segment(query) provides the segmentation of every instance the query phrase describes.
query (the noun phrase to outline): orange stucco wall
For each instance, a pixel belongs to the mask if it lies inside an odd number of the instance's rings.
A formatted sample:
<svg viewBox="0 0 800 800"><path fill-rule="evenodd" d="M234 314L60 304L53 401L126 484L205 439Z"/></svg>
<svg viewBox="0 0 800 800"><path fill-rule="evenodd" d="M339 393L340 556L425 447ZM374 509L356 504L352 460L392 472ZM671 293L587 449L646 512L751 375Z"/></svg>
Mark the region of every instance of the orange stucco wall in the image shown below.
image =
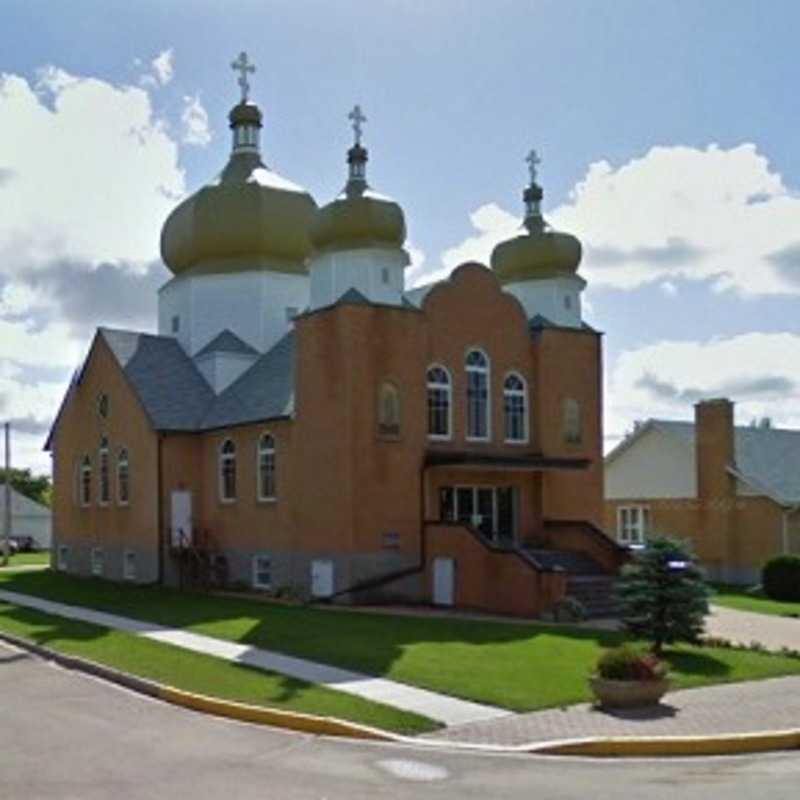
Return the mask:
<svg viewBox="0 0 800 800"><path fill-rule="evenodd" d="M193 525L211 536L216 549L238 559L241 575L254 552L303 555L281 581L308 575L306 558L336 558L336 589L423 561L423 525L439 517L438 488L448 485L517 486L520 490L520 538L533 541L545 518L602 522L601 449L601 338L592 331L548 329L531 336L523 310L484 266L469 264L456 269L450 280L432 290L420 309L361 304L342 304L301 316L296 322L294 417L204 433L161 433L161 525L166 537L170 526L170 500L173 490L191 490ZM131 394L120 369L103 347L95 347L92 385L73 400L77 416L86 415L92 394L101 385L114 394L113 406L128 402L131 446L133 485L148 493L136 497L130 509L148 520L151 542L157 534L157 439ZM425 468L427 453L448 451L495 455L539 455L589 460L589 469L547 471L479 470L469 467ZM477 346L490 358L491 437L487 442L468 442L465 430L466 382L464 355ZM452 378L452 435L448 441L428 440L426 373L432 363L446 366ZM512 369L524 377L528 387L528 442L517 444L504 441L503 380ZM276 439L277 500L273 504L256 499L256 446L264 431ZM230 504L219 499L218 452L225 438L235 441L237 456L237 499ZM378 389L387 380L400 390L400 427L396 435L383 435L378 426ZM582 438L577 444L563 441L563 406L567 397L577 401L581 412ZM489 577L479 566L463 568L462 590L468 605L485 591L477 584ZM533 594L558 590L539 586L535 572L527 567L508 580L525 595L519 575L533 581ZM73 416L65 415L59 425L59 436L72 437ZM66 479L57 471L57 494L66 508ZM531 600L520 614L542 604ZM505 559L489 559L488 563L507 564ZM499 576L507 567L491 567Z"/></svg>
<svg viewBox="0 0 800 800"><path fill-rule="evenodd" d="M89 574L89 551L96 547L104 550L104 574L118 578L122 575L122 550L127 549L137 550L139 580L157 580L158 527L156 510L157 482L158 438L102 337L97 337L78 381L64 405L52 443L54 488L53 507L53 554L61 544L70 547L68 558L69 570ZM98 451L101 435L108 438L110 457L110 501L106 506L99 503L99 460ZM116 481L116 461L119 450L124 447L128 450L130 466L130 501L126 507L119 504ZM84 508L78 501L78 463L86 453L92 460L92 491L90 504ZM109 397L109 415L104 419L98 412L98 398L103 392Z"/></svg>

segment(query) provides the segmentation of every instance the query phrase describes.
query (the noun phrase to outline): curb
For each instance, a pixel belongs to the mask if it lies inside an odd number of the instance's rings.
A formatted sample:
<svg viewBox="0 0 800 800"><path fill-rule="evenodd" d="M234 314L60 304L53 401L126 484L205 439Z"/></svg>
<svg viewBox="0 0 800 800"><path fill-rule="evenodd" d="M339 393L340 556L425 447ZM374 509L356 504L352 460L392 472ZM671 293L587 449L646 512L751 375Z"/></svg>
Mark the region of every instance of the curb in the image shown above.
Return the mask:
<svg viewBox="0 0 800 800"><path fill-rule="evenodd" d="M629 737L591 738L550 742L526 748L529 753L543 755L604 757L706 756L731 755L800 749L800 729L782 731L767 731L754 733L728 734L704 736L675 736L635 738Z"/></svg>
<svg viewBox="0 0 800 800"><path fill-rule="evenodd" d="M326 717L246 704L193 693L126 673L77 656L68 655L9 633L0 632L0 640L72 670L80 671L108 681L143 695L196 711L245 722L267 725L316 735L378 741L408 741L405 738L382 730L332 717Z"/></svg>
<svg viewBox="0 0 800 800"><path fill-rule="evenodd" d="M510 753L549 756L579 756L601 758L734 755L800 749L800 729L705 736L645 737L615 737L574 739L514 746L460 743L405 736L339 719L246 704L193 693L126 673L77 656L67 655L6 632L0 632L0 640L72 670L80 671L149 697L192 710L244 722L264 725L321 736L400 743L413 746L465 750L488 753Z"/></svg>

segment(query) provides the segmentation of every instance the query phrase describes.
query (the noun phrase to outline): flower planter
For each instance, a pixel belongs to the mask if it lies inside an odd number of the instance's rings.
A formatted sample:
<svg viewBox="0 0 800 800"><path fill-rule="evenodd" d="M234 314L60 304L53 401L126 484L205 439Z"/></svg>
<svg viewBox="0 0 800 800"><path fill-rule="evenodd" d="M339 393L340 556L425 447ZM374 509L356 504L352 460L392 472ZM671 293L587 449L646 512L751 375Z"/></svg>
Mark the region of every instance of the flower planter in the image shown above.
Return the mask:
<svg viewBox="0 0 800 800"><path fill-rule="evenodd" d="M669 679L651 680L615 680L592 676L589 680L590 686L601 706L612 708L630 708L657 704L670 688L670 683Z"/></svg>

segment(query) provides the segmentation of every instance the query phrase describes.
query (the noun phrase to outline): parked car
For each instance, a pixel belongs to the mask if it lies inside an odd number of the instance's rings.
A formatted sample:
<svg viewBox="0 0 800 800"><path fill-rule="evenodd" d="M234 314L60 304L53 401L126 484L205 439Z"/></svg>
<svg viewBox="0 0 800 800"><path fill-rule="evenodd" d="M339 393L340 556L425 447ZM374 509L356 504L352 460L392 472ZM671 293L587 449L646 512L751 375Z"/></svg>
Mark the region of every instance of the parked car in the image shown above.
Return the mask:
<svg viewBox="0 0 800 800"><path fill-rule="evenodd" d="M9 536L9 541L11 552L33 552L36 548L36 543L32 536L27 535Z"/></svg>

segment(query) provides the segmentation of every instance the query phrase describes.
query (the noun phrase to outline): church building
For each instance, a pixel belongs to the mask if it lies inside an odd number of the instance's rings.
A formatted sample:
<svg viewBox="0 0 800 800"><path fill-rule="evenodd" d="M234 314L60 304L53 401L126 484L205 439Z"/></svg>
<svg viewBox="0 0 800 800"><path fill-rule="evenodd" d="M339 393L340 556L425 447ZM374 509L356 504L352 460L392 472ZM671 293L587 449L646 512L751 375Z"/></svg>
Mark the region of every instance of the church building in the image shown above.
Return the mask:
<svg viewBox="0 0 800 800"><path fill-rule="evenodd" d="M525 218L521 234L496 246L490 265L463 263L445 280L409 290L403 276L409 263L404 212L397 203L369 187L360 107L350 114L354 132L342 194L322 207L302 188L265 165L260 148L262 113L248 98L250 65L243 53L233 66L241 72L242 100L229 112L233 151L219 176L180 203L162 226L161 254L173 277L159 290L158 335L100 327L63 401L46 446L52 452L54 481L53 566L68 573L143 583L241 588L348 603L434 603L531 617L548 610L569 594L590 602L616 571L625 551L603 533L602 336L581 320L580 241L550 228L542 217L536 154L529 156L530 183L524 192Z"/></svg>

